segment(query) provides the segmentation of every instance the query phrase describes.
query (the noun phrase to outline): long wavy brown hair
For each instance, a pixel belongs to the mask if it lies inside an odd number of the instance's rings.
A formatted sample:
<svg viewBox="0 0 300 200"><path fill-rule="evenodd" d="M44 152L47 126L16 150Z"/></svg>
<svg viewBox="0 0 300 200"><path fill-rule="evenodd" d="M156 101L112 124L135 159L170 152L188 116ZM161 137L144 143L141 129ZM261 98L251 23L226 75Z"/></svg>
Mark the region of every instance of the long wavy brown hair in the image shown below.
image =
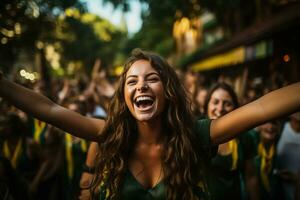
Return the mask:
<svg viewBox="0 0 300 200"><path fill-rule="evenodd" d="M163 139L164 151L161 157L164 177L163 179L166 189L166 199L171 200L184 199L189 200L194 199L198 199L194 191L197 184L202 178L203 174L202 172L203 166L201 150L199 150L193 131L194 120L191 109L191 103L182 84L173 68L163 59L159 56L155 54L143 51L139 49L135 49L125 64L123 73L120 78L118 87L112 100L108 110L108 116L105 127L99 138L99 152L96 159L96 175L92 185L94 189L100 185L105 186L105 190L109 192L109 199L120 199L120 191L124 176L128 167L129 158L134 147L137 136L137 126L136 121L131 114L125 103L124 93L124 89L126 74L133 63L138 60L145 60L149 61L154 69L158 72L163 83L166 101L166 107L162 113L163 133Z"/></svg>

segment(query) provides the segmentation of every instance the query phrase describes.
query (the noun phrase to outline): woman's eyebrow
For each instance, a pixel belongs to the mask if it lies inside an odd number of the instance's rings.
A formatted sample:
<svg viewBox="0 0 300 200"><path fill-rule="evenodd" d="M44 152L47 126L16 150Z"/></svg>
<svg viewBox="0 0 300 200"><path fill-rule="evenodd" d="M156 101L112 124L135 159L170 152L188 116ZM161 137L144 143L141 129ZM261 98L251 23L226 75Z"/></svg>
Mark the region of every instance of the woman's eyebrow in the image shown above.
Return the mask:
<svg viewBox="0 0 300 200"><path fill-rule="evenodd" d="M156 72L151 72L147 74L146 73L145 77L148 77L152 75L157 75L158 76L160 75ZM128 75L126 78L126 80L130 78L136 78L139 76L137 75Z"/></svg>
<svg viewBox="0 0 300 200"><path fill-rule="evenodd" d="M152 75L157 75L158 76L160 75L156 72L152 72L147 74L146 73L146 77L148 77Z"/></svg>
<svg viewBox="0 0 300 200"><path fill-rule="evenodd" d="M130 75L126 77L126 80L130 78L137 78L139 76L135 75Z"/></svg>

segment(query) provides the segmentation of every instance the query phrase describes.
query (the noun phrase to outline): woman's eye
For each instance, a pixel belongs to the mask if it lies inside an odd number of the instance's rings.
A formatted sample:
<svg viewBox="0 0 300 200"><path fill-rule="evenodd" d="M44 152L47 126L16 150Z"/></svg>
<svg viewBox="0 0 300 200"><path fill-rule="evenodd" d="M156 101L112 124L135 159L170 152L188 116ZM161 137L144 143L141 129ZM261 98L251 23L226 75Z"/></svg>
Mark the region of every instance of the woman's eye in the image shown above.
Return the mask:
<svg viewBox="0 0 300 200"><path fill-rule="evenodd" d="M136 83L136 81L134 80L129 80L128 82L127 80L127 85L132 85Z"/></svg>
<svg viewBox="0 0 300 200"><path fill-rule="evenodd" d="M233 106L232 102L225 102L225 106L229 107Z"/></svg>
<svg viewBox="0 0 300 200"><path fill-rule="evenodd" d="M214 100L213 103L215 105L216 105L220 102L218 100Z"/></svg>
<svg viewBox="0 0 300 200"><path fill-rule="evenodd" d="M154 82L155 82L159 80L159 78L157 77L152 77L147 79L149 80L147 81Z"/></svg>

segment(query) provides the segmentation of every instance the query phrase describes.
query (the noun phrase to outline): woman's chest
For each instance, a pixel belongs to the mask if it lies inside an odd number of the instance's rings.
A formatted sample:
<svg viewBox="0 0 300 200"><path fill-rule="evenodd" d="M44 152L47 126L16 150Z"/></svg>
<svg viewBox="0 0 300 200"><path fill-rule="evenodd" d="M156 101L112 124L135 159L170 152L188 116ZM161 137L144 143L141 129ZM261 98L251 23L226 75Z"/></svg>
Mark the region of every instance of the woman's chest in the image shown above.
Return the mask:
<svg viewBox="0 0 300 200"><path fill-rule="evenodd" d="M160 151L156 151L150 150L151 151L138 152L129 160L129 164L128 166L130 171L132 175L139 184L145 188L152 188L157 185L159 181L163 178L163 173L161 161L161 153Z"/></svg>

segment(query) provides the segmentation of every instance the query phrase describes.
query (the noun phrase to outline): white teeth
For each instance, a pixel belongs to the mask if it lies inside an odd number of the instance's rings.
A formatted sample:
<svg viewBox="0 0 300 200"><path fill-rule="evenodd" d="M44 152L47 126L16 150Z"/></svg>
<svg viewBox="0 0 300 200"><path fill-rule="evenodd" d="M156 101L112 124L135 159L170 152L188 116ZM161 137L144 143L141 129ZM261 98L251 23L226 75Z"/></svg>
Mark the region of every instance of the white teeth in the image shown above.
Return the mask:
<svg viewBox="0 0 300 200"><path fill-rule="evenodd" d="M141 96L136 98L136 102L142 101L145 100L153 100L153 98L148 96Z"/></svg>

